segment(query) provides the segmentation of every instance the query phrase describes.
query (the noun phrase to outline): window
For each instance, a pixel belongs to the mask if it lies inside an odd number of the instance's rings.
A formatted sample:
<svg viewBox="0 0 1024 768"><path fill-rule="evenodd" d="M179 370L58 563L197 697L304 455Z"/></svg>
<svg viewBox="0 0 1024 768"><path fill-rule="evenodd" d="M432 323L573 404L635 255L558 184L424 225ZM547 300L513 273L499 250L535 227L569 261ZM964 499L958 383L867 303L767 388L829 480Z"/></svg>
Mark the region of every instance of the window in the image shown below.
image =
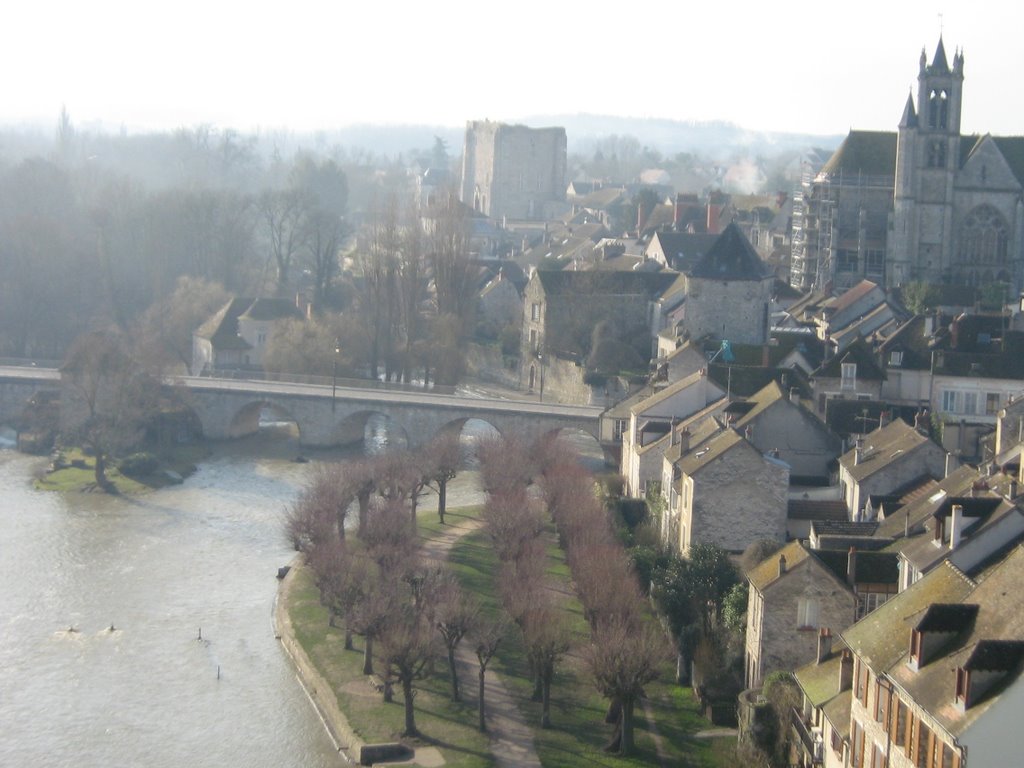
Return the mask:
<svg viewBox="0 0 1024 768"><path fill-rule="evenodd" d="M877 249L865 250L865 271L867 275L874 276L884 276L884 251Z"/></svg>
<svg viewBox="0 0 1024 768"><path fill-rule="evenodd" d="M951 390L944 390L942 393L942 412L959 413L959 393Z"/></svg>
<svg viewBox="0 0 1024 768"><path fill-rule="evenodd" d="M538 350L538 333L536 329L531 329L529 332L529 342L532 353L536 354Z"/></svg>
<svg viewBox="0 0 1024 768"><path fill-rule="evenodd" d="M540 304L535 302L531 306L531 321L540 321Z"/></svg>
<svg viewBox="0 0 1024 768"><path fill-rule="evenodd" d="M855 689L855 694L858 700L866 706L867 701L868 681L870 675L870 671L866 664L857 659L857 669L855 675L856 686Z"/></svg>
<svg viewBox="0 0 1024 768"><path fill-rule="evenodd" d="M915 760L914 764L919 768L928 768L929 748L932 734L929 728L923 722L917 721L917 727L916 749L914 756Z"/></svg>
<svg viewBox="0 0 1024 768"><path fill-rule="evenodd" d="M929 168L944 168L946 165L946 146L944 141L940 140L934 140L928 146L928 153L927 164Z"/></svg>
<svg viewBox="0 0 1024 768"><path fill-rule="evenodd" d="M863 768L863 757L864 735L863 729L860 723L855 719L851 736L851 768Z"/></svg>
<svg viewBox="0 0 1024 768"><path fill-rule="evenodd" d="M857 367L855 363L841 363L841 390L852 390L856 388L856 375Z"/></svg>
<svg viewBox="0 0 1024 768"><path fill-rule="evenodd" d="M1008 229L999 212L990 205L981 205L966 216L961 226L959 234L959 260L964 265L986 264L1003 264L1007 261L1008 245Z"/></svg>
<svg viewBox="0 0 1024 768"><path fill-rule="evenodd" d="M858 268L858 256L856 251L847 249L840 249L836 251L836 271L839 273L849 273L856 272Z"/></svg>
<svg viewBox="0 0 1024 768"><path fill-rule="evenodd" d="M986 415L997 415L1000 408L1000 402L1001 398L999 393L986 393Z"/></svg>
<svg viewBox="0 0 1024 768"><path fill-rule="evenodd" d="M817 598L800 598L798 602L798 610L797 625L798 629L818 629L818 619L819 607Z"/></svg>
<svg viewBox="0 0 1024 768"><path fill-rule="evenodd" d="M894 743L898 746L904 746L907 742L908 706L900 699L896 704L895 711L893 714L893 731L891 734Z"/></svg>
<svg viewBox="0 0 1024 768"><path fill-rule="evenodd" d="M875 707L875 717L876 721L883 724L887 722L890 693L888 689L878 680L876 680L875 691L876 698Z"/></svg>
<svg viewBox="0 0 1024 768"><path fill-rule="evenodd" d="M977 413L978 394L974 392L965 392L963 395L963 413L970 415L973 415Z"/></svg>
<svg viewBox="0 0 1024 768"><path fill-rule="evenodd" d="M902 364L903 356L903 352L899 350L894 350L890 352L889 359L889 365L892 367L900 367Z"/></svg>

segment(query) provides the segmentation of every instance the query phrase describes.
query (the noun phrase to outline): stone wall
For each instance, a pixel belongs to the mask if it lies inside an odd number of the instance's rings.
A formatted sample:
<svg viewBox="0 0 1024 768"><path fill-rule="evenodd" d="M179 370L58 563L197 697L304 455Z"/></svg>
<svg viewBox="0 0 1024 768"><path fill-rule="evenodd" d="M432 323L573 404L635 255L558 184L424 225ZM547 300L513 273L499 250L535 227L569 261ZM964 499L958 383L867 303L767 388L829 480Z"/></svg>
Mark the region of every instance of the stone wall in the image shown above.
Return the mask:
<svg viewBox="0 0 1024 768"><path fill-rule="evenodd" d="M687 278L687 296L683 326L693 340L709 335L716 339L727 339L731 342L758 345L766 343L768 334L768 309L771 299L772 280L753 281L749 280L734 280L730 281Z"/></svg>
<svg viewBox="0 0 1024 768"><path fill-rule="evenodd" d="M485 121L474 121L467 124L463 158L462 185L462 202L492 218L541 219L551 202L564 200L566 187L567 147L565 128L547 128L535 129L520 125L507 125Z"/></svg>
<svg viewBox="0 0 1024 768"><path fill-rule="evenodd" d="M729 551L742 552L749 544L762 539L783 542L786 536L789 471L785 466L765 458L752 447L741 443L733 447L694 474L693 500L690 515L684 514L683 523L686 527L687 547L699 544L713 544Z"/></svg>
<svg viewBox="0 0 1024 768"><path fill-rule="evenodd" d="M518 389L520 385L520 374L517 358L508 358L501 353L500 345L470 344L466 346L466 368L469 375L486 382L491 382L514 389Z"/></svg>

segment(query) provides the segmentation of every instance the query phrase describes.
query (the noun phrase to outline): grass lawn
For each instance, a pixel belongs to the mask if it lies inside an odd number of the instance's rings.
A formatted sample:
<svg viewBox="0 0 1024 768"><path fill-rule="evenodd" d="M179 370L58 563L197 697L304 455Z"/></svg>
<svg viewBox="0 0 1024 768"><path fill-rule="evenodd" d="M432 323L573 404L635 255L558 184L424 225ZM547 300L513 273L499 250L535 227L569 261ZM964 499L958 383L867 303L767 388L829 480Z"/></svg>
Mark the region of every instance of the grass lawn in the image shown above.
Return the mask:
<svg viewBox="0 0 1024 768"><path fill-rule="evenodd" d="M364 642L357 635L352 652L344 650L344 634L342 630L329 627L327 612L319 602L319 596L308 571L304 570L296 575L298 580L293 587L290 614L298 641L335 692L339 707L358 736L368 743L402 740L415 746L436 746L442 751L447 765L456 768L484 768L495 764L490 754L488 736L476 730L477 714L475 704L451 702L449 669L445 660L439 659L430 678L416 683L416 726L424 738L417 740L399 739L405 723L401 689L396 684L393 703L383 703L381 694L372 688L362 672ZM441 529L435 512L424 512L420 517L424 534L428 536ZM464 690L476 684L474 679L459 679ZM456 514L448 518L454 523L461 517Z"/></svg>
<svg viewBox="0 0 1024 768"><path fill-rule="evenodd" d="M153 474L136 477L129 477L121 474L116 465L116 460L109 459L106 474L119 493L126 495L135 495L170 485L176 482L164 473L169 470L185 478L196 470L195 464L209 454L209 449L200 443L177 446L172 456L161 459L160 469ZM80 492L93 489L95 485L95 460L76 447L61 451L68 464L74 462L80 466L68 466L46 474L35 481L35 487L40 490Z"/></svg>
<svg viewBox="0 0 1024 768"><path fill-rule="evenodd" d="M551 713L553 728L540 729L540 704L530 700L533 688L524 650L517 630L513 627L494 664L534 730L537 750L543 764L553 766L648 766L659 765L655 742L642 709L638 707L636 714L636 752L628 759L604 753L603 748L611 736L613 727L604 723L608 702L595 689L578 653L571 653L558 666L552 689ZM672 684L674 670L667 665L660 680L648 685L646 691L663 749L669 764L710 768L729 765L733 739L696 739L693 734L713 726L699 715L691 690ZM464 586L481 596L485 610L497 612L500 606L494 583L499 564L486 535L480 532L464 538L455 545L450 560ZM563 603L579 646L587 642L590 634L577 599L569 593L568 569L561 550L551 545L548 576L567 593Z"/></svg>

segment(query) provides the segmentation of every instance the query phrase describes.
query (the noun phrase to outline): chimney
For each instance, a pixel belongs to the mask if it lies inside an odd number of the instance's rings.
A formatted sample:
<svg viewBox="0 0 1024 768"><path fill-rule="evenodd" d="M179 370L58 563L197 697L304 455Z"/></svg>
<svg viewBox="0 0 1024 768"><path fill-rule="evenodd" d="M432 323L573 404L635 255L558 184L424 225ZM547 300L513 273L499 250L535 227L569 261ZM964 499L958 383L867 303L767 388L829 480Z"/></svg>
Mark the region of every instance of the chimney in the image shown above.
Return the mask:
<svg viewBox="0 0 1024 768"><path fill-rule="evenodd" d="M799 390L795 387L789 388L789 398L790 402L795 403L799 403Z"/></svg>
<svg viewBox="0 0 1024 768"><path fill-rule="evenodd" d="M923 331L925 337L931 337L934 333L935 321L935 317L932 315L926 315L924 318L924 326Z"/></svg>
<svg viewBox="0 0 1024 768"><path fill-rule="evenodd" d="M843 649L840 660L839 683L839 691L841 692L852 689L853 671L853 660L851 651Z"/></svg>
<svg viewBox="0 0 1024 768"><path fill-rule="evenodd" d="M832 641L832 633L828 627L823 627L819 629L817 648L816 664L820 664L824 662L831 653Z"/></svg>
<svg viewBox="0 0 1024 768"><path fill-rule="evenodd" d="M952 509L952 517L950 527L950 542L949 546L951 551L955 549L959 546L961 540L963 521L963 510L962 505L954 505Z"/></svg>
<svg viewBox="0 0 1024 768"><path fill-rule="evenodd" d="M889 420L889 412L884 409L879 412L879 429L887 425Z"/></svg>
<svg viewBox="0 0 1024 768"><path fill-rule="evenodd" d="M1018 483L1016 479L1011 479L1008 484L1007 497L1011 500L1015 499L1017 495L1018 491Z"/></svg>
<svg viewBox="0 0 1024 768"><path fill-rule="evenodd" d="M848 551L846 581L852 588L856 583L856 574L857 552L856 547L851 546Z"/></svg>
<svg viewBox="0 0 1024 768"><path fill-rule="evenodd" d="M690 448L690 432L688 428L684 427L676 432L677 438L677 443L680 447L680 453L686 453Z"/></svg>
<svg viewBox="0 0 1024 768"><path fill-rule="evenodd" d="M762 347L762 354L761 367L768 368L770 363L770 348L767 344Z"/></svg>
<svg viewBox="0 0 1024 768"><path fill-rule="evenodd" d="M949 475L957 469L957 461L955 456L951 452L947 452L945 460L945 472L944 477L949 477Z"/></svg>
<svg viewBox="0 0 1024 768"><path fill-rule="evenodd" d="M786 559L784 555L780 555L778 562L778 575L779 577L783 576L786 572L787 568L787 564Z"/></svg>
<svg viewBox="0 0 1024 768"><path fill-rule="evenodd" d="M855 442L854 451L854 466L859 465L863 458L863 454L862 439L858 437Z"/></svg>
<svg viewBox="0 0 1024 768"><path fill-rule="evenodd" d="M753 429L752 425L748 424L744 431L744 436L746 440L751 441L753 436Z"/></svg>
<svg viewBox="0 0 1024 768"><path fill-rule="evenodd" d="M958 349L958 345L960 333L960 322L965 317L965 313L962 313L954 319L950 325L950 335L951 333L950 347L953 351Z"/></svg>

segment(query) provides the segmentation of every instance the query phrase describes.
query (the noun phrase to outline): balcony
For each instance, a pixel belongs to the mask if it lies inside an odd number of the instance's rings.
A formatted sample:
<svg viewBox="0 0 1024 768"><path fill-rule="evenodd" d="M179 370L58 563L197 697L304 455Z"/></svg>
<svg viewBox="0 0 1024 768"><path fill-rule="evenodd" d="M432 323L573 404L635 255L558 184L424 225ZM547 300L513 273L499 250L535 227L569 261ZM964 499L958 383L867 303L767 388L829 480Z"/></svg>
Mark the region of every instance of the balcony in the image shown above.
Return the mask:
<svg viewBox="0 0 1024 768"><path fill-rule="evenodd" d="M791 713L792 726L798 736L806 755L810 757L812 765L823 765L824 742L819 728L810 729L804 719L802 712L796 708L792 708Z"/></svg>

